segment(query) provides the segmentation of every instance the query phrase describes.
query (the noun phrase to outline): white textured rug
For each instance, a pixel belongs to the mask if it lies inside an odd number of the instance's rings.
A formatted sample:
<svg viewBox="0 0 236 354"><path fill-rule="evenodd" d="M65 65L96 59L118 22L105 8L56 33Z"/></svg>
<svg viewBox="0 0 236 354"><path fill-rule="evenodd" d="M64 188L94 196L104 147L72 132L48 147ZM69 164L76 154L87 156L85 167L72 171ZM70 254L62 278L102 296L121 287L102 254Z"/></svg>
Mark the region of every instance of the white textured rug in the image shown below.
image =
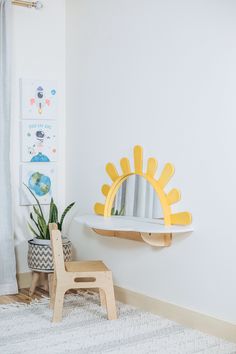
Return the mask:
<svg viewBox="0 0 236 354"><path fill-rule="evenodd" d="M27 305L23 304L0 305L0 353L9 354L33 354L76 353L80 354L99 353L116 353L139 354L143 353L174 354L191 354L195 353L214 354L236 354L236 344L230 343L224 341L184 327L176 323L157 316L117 302L119 319L115 321L107 321L105 310L100 307L97 295L66 295L62 322L58 324L51 323L52 312L48 307L48 298Z"/></svg>

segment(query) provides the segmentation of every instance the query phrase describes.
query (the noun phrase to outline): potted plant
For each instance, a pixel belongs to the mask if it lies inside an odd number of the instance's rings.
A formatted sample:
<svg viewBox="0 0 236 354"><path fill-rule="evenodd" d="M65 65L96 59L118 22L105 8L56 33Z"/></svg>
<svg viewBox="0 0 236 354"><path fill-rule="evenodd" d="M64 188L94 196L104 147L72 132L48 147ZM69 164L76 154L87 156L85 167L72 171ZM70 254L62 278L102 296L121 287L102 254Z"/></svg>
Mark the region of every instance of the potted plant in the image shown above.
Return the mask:
<svg viewBox="0 0 236 354"><path fill-rule="evenodd" d="M48 220L47 221L39 201L29 187L25 185L36 201L36 205L33 205L33 212L30 212L31 223L28 224L30 230L34 236L34 238L28 241L29 246L28 251L28 265L32 270L40 272L53 272L53 262L50 238L49 223L56 223L60 231L62 231L63 222L67 214L74 205L76 203L74 202L68 205L65 209L60 218L59 219L58 213L58 209L52 197L51 200L49 210ZM71 242L65 236L62 239L64 257L65 261L71 261L72 255L72 246Z"/></svg>

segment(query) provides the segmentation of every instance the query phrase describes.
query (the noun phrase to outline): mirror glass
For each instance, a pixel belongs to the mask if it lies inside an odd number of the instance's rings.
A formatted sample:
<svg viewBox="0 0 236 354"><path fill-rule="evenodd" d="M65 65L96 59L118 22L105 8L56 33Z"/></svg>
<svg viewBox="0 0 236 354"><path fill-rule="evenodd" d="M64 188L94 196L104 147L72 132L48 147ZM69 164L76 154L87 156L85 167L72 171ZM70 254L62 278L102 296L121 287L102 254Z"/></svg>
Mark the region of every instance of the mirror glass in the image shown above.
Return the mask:
<svg viewBox="0 0 236 354"><path fill-rule="evenodd" d="M154 219L155 218L162 218L162 210L160 202L158 197L154 189L150 183L145 180L142 176L136 175L132 175L122 184L117 193L114 201L112 211L112 215L127 216L131 216Z"/></svg>

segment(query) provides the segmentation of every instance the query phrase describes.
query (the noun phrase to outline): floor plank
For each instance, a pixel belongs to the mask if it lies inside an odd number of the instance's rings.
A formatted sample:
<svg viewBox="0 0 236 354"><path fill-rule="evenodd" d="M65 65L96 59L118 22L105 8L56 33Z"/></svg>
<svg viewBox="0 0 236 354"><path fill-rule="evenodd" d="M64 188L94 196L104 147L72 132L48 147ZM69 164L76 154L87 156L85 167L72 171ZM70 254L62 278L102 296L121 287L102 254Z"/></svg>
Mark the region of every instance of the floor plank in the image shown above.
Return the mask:
<svg viewBox="0 0 236 354"><path fill-rule="evenodd" d="M29 288L25 288L27 289L20 289L18 294L12 295L8 295L0 296L0 304L7 304L15 302L29 303L33 300L42 298L42 296L48 296L48 292L40 288L36 288L35 293L33 296L29 296Z"/></svg>
<svg viewBox="0 0 236 354"><path fill-rule="evenodd" d="M33 300L35 299L39 299L46 296L46 297L50 296L48 292L41 288L37 287L34 294L35 295L29 296L29 288L26 288L20 289L18 294L12 295L8 295L0 296L0 304L7 304L16 302L20 302L28 304ZM75 290L77 289L72 289L65 293L76 294L78 293L76 292L87 292L93 294L94 292L89 290L83 289Z"/></svg>

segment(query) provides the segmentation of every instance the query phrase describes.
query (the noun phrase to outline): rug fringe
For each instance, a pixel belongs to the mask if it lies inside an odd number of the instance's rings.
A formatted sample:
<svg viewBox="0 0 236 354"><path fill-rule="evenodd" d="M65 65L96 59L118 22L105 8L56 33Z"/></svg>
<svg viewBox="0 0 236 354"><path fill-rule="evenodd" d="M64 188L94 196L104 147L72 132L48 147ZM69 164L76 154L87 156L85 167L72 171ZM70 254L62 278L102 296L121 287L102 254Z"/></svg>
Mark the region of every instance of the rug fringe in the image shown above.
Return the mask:
<svg viewBox="0 0 236 354"><path fill-rule="evenodd" d="M14 301L14 302L7 304L0 304L0 312L3 311L19 308L19 309L24 308L33 308L38 306L50 304L49 303L50 300L48 296L42 295L40 299L33 299L28 303ZM65 297L65 303L68 302L72 301L76 299L76 297L80 298L82 297L86 300L92 299L98 302L100 302L99 294L94 292L93 294L90 290L86 291L79 291L76 293L70 294L66 294ZM122 305L128 308L133 308L133 306L123 304ZM116 301L118 308L121 304L119 301Z"/></svg>

